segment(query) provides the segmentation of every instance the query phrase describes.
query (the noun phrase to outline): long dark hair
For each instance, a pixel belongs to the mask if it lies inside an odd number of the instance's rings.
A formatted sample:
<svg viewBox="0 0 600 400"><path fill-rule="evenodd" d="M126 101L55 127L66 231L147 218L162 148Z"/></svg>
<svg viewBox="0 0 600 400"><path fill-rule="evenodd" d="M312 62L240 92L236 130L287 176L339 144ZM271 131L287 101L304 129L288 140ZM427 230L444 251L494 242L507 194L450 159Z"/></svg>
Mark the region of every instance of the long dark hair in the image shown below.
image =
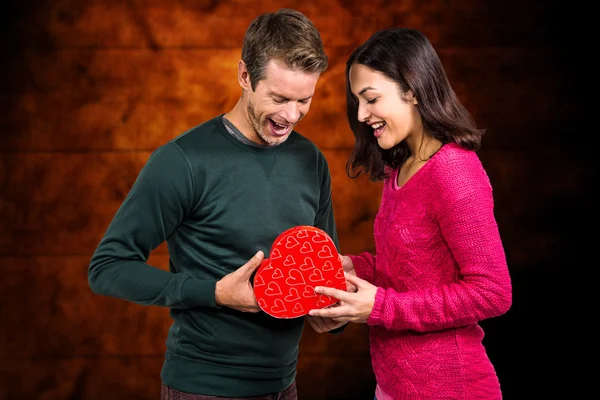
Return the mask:
<svg viewBox="0 0 600 400"><path fill-rule="evenodd" d="M346 64L347 117L351 129L355 137L355 146L346 165L346 172L351 178L355 178L364 170L372 181L381 181L387 177L386 167L397 169L412 154L404 141L390 149L384 150L379 147L371 127L358 120L358 101L351 91L349 77L350 68L356 64L360 64L380 73L397 83L403 95L410 90L418 101L417 105L425 132L443 143L456 143L465 149L478 150L481 144L481 137L485 131L477 128L470 114L460 102L450 84L440 59L426 36L418 30L407 28L394 28L376 32L365 42L353 51Z"/></svg>

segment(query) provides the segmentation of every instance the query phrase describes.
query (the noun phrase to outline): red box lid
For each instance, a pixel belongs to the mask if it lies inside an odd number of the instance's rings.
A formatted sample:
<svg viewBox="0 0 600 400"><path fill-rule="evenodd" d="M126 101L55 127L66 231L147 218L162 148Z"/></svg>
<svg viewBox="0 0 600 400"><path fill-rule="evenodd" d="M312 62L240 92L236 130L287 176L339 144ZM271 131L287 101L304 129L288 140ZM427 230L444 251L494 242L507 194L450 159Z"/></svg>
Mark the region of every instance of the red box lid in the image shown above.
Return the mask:
<svg viewBox="0 0 600 400"><path fill-rule="evenodd" d="M327 286L346 290L346 282L341 261L334 243L330 236L323 230L309 226L296 226L283 232L275 239L270 252L270 257L264 260L254 276L254 291L260 308L266 313L277 318L294 318L306 315L311 309L328 307L339 301L326 295L320 295L314 292L314 286Z"/></svg>

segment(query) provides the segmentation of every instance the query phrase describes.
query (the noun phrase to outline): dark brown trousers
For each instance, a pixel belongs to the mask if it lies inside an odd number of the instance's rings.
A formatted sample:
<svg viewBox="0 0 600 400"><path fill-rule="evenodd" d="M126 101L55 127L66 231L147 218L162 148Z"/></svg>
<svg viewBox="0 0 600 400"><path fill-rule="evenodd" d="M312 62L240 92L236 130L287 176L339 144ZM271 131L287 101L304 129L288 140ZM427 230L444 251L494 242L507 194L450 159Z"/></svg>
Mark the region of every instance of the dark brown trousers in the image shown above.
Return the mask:
<svg viewBox="0 0 600 400"><path fill-rule="evenodd" d="M265 395L249 397L224 397L205 395L201 395L182 392L167 386L163 383L161 389L161 400L298 400L297 391L295 381L288 388L281 392L273 393Z"/></svg>

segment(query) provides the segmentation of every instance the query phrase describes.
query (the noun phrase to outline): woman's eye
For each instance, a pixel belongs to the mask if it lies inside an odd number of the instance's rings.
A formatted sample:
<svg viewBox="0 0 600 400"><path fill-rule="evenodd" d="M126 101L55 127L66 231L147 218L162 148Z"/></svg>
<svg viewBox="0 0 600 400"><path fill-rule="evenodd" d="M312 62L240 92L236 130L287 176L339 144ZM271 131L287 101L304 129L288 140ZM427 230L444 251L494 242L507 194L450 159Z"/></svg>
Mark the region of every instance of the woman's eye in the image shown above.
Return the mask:
<svg viewBox="0 0 600 400"><path fill-rule="evenodd" d="M377 100L379 98L373 98L375 99L367 100L367 104L374 104Z"/></svg>

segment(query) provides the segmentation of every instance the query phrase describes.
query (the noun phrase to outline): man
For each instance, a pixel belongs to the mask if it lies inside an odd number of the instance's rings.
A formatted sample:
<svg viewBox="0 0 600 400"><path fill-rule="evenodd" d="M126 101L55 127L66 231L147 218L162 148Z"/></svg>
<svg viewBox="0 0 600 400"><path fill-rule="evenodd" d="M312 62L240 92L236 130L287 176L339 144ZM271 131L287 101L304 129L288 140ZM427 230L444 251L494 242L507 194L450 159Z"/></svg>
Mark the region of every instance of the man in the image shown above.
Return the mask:
<svg viewBox="0 0 600 400"><path fill-rule="evenodd" d="M140 304L169 307L174 322L168 332L162 375L162 399L228 399L240 397L258 399L297 399L295 380L299 345L304 323L303 318L278 320L261 311L252 290L251 277L275 239L282 231L297 225L312 225L325 230L339 247L331 201L330 174L326 160L316 146L292 129L309 110L318 78L329 64L319 33L311 21L298 11L284 9L255 18L246 33L237 72L242 95L233 109L187 131L154 151L119 209L92 257L88 272L89 284L95 293L120 298ZM148 254L166 240L169 248L169 272L147 265ZM330 319L306 317L318 333L340 328L342 324Z"/></svg>

